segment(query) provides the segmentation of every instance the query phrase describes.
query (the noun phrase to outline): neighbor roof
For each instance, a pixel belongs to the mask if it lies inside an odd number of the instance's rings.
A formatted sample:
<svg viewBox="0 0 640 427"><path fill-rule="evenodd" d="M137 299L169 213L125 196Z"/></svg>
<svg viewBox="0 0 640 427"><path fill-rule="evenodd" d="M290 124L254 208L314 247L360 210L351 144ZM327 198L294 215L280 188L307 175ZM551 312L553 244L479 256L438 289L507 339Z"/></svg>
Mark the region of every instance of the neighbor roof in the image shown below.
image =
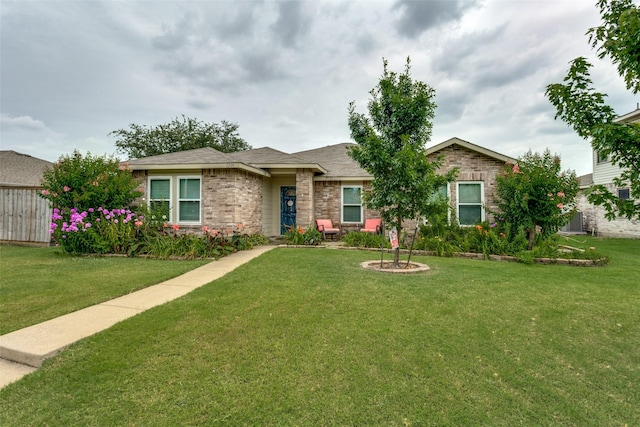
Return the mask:
<svg viewBox="0 0 640 427"><path fill-rule="evenodd" d="M9 150L2 150L0 153L0 185L5 186L13 186L40 187L44 171L52 167L53 163L24 154Z"/></svg>
<svg viewBox="0 0 640 427"><path fill-rule="evenodd" d="M614 122L621 123L631 123L640 122L640 107L637 108L637 109L631 112L618 117L614 120Z"/></svg>
<svg viewBox="0 0 640 427"><path fill-rule="evenodd" d="M474 144L456 137L454 137L432 147L427 148L426 153L428 155L439 151L452 145L458 145L468 149L505 162L517 163L517 160L513 158L507 156L488 149Z"/></svg>

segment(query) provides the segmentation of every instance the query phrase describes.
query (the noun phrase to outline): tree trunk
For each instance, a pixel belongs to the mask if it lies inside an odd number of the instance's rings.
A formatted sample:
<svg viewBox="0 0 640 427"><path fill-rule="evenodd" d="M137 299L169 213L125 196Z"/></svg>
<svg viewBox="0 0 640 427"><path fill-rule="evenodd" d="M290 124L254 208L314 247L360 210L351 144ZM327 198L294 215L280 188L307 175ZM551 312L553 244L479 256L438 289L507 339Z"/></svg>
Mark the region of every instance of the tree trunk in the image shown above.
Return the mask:
<svg viewBox="0 0 640 427"><path fill-rule="evenodd" d="M527 249L532 251L535 241L536 229L534 225L534 227L528 230L527 229L528 237L528 245Z"/></svg>
<svg viewBox="0 0 640 427"><path fill-rule="evenodd" d="M395 249L394 254L393 268L400 268L400 250L399 246ZM397 220L397 232L398 244L399 244L402 228L402 218L398 217Z"/></svg>

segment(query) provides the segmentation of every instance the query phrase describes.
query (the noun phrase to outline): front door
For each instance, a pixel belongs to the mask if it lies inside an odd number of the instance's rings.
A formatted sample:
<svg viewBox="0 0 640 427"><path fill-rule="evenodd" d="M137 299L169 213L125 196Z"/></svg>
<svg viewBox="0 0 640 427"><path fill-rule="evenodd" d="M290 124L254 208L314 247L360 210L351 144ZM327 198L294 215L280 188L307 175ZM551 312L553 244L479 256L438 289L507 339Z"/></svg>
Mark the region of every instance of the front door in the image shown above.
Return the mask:
<svg viewBox="0 0 640 427"><path fill-rule="evenodd" d="M296 186L286 186L281 188L281 234L285 234L286 230L286 226L290 226L295 225L296 221Z"/></svg>

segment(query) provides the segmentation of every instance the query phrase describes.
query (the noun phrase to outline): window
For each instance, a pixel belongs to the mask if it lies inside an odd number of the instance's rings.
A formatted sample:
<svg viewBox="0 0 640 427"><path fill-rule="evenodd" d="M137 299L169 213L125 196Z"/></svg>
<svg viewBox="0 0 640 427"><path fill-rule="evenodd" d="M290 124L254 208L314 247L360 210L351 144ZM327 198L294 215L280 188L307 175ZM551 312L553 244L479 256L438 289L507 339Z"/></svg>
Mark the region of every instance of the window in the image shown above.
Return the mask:
<svg viewBox="0 0 640 427"><path fill-rule="evenodd" d="M179 181L178 204L178 222L200 222L200 178L180 178Z"/></svg>
<svg viewBox="0 0 640 427"><path fill-rule="evenodd" d="M599 152L597 152L597 163L604 163L609 161L608 158L608 156Z"/></svg>
<svg viewBox="0 0 640 427"><path fill-rule="evenodd" d="M356 186L346 187L342 187L342 222L349 223L362 223L363 214L362 209L362 187Z"/></svg>
<svg viewBox="0 0 640 427"><path fill-rule="evenodd" d="M166 212L168 222L177 223L200 223L201 201L201 181L200 177L187 177L166 176L162 177L149 177L149 204L152 209L164 209L163 215Z"/></svg>
<svg viewBox="0 0 640 427"><path fill-rule="evenodd" d="M484 212L482 206L482 201L484 198L482 182L461 182L457 184L457 206L458 220L461 225L473 225L483 221L484 219Z"/></svg>
<svg viewBox="0 0 640 427"><path fill-rule="evenodd" d="M448 199L449 196L448 191L448 184L442 184L442 185L438 187L438 188L432 197L433 197L434 201L444 199Z"/></svg>
<svg viewBox="0 0 640 427"><path fill-rule="evenodd" d="M158 209L158 210L162 209L164 214L169 215L171 202L171 179L167 177L160 178L150 178L149 183L149 203L151 208L155 210Z"/></svg>
<svg viewBox="0 0 640 427"><path fill-rule="evenodd" d="M626 200L630 198L630 189L628 188L622 188L618 189L618 198L621 200Z"/></svg>
<svg viewBox="0 0 640 427"><path fill-rule="evenodd" d="M450 220L449 197L449 184L442 184L436 189L434 193L429 196L429 203L438 203L438 209L432 208L429 212L424 219L424 225L428 225L429 220L438 222L441 221L446 221L448 224ZM440 204L444 201L446 204L446 210L442 211L440 209Z"/></svg>

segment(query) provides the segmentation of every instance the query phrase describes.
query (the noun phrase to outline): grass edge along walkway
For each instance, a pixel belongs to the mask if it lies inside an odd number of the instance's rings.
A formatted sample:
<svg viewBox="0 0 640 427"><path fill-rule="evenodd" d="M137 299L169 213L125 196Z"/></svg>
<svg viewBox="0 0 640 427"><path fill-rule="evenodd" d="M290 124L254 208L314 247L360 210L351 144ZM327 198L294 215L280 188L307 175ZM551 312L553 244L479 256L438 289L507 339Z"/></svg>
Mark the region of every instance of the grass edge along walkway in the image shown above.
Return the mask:
<svg viewBox="0 0 640 427"><path fill-rule="evenodd" d="M146 310L183 296L195 289L221 277L243 264L274 248L271 246L261 246L251 250L237 252L220 259L206 264L182 275L115 299L99 304L0 336L0 388L14 381L34 370L27 367L39 368L44 360L54 356L71 344L108 328L119 322Z"/></svg>

